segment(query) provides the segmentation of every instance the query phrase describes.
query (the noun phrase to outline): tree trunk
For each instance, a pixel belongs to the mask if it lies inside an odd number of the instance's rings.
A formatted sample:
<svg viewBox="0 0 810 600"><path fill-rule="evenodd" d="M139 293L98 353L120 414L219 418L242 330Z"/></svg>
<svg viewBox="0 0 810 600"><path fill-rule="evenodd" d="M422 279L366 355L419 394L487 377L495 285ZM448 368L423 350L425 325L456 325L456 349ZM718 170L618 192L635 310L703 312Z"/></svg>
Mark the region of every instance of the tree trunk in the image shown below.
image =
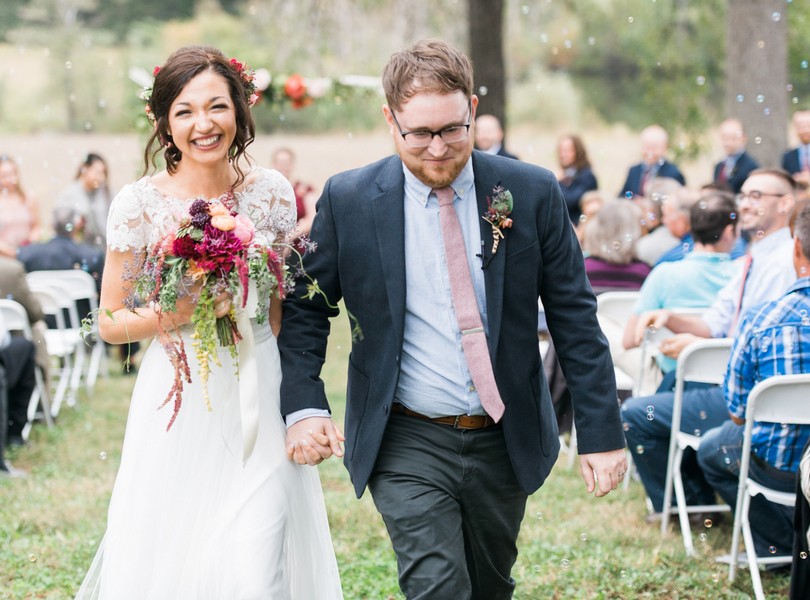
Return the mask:
<svg viewBox="0 0 810 600"><path fill-rule="evenodd" d="M470 56L474 69L474 89L480 100L477 114L491 114L497 117L505 127L505 80L503 50L503 0L468 0L468 11Z"/></svg>
<svg viewBox="0 0 810 600"><path fill-rule="evenodd" d="M740 118L748 137L748 149L763 166L771 167L779 165L781 156L787 144L786 132L788 117L788 71L787 6L784 0L729 0L728 7L726 42L727 61L726 104L727 115Z"/></svg>

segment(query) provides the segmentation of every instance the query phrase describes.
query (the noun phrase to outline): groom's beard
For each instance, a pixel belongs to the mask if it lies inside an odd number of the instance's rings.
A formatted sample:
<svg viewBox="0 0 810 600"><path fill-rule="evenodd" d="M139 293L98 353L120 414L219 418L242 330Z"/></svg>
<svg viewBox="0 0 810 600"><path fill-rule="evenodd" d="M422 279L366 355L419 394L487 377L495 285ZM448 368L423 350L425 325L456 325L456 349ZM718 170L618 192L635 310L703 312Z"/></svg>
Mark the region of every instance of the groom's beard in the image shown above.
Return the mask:
<svg viewBox="0 0 810 600"><path fill-rule="evenodd" d="M421 150L419 154L414 154L412 149L398 145L399 155L405 165L420 181L434 189L442 188L450 185L458 176L468 161L472 150L472 136L466 142L462 142L463 146L459 148L460 143L446 146L445 151L440 157L432 156L427 148Z"/></svg>

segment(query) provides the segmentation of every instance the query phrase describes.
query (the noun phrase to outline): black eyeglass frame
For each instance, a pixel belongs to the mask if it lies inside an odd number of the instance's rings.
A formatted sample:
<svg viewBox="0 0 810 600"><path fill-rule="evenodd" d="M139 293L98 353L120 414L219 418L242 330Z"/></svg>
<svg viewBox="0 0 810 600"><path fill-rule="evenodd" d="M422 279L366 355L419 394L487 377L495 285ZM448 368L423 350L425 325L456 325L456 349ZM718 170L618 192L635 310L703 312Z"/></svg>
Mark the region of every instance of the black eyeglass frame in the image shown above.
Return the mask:
<svg viewBox="0 0 810 600"><path fill-rule="evenodd" d="M403 131L395 115L393 110L391 110L391 115L399 133L408 146L414 148L424 148L428 147L436 136L439 136L445 144L459 143L469 136L469 130L472 123L472 111L471 100L468 99L468 107L469 117L466 124L453 125L437 131L423 130ZM425 141L428 143L415 145L408 141L408 136L415 134L430 134L430 139ZM465 132L463 136L451 141L444 139L448 131L464 128Z"/></svg>

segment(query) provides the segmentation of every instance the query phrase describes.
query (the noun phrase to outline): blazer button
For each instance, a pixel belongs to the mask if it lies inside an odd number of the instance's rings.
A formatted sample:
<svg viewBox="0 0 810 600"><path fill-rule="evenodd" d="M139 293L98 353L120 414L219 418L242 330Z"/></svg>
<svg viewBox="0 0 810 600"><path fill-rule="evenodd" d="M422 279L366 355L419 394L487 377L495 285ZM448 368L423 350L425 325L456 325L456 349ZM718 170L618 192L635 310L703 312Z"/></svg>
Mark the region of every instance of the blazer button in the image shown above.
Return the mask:
<svg viewBox="0 0 810 600"><path fill-rule="evenodd" d="M386 405L387 406L383 406L383 411L385 415L388 415L389 411L389 407Z"/></svg>

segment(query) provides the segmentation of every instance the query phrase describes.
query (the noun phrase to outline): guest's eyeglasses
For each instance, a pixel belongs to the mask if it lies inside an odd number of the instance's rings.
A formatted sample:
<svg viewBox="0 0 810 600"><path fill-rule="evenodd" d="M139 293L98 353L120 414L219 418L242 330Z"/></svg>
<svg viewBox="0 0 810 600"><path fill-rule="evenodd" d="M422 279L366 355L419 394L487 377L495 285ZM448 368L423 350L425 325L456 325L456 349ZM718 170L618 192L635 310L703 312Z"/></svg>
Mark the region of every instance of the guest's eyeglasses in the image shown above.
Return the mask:
<svg viewBox="0 0 810 600"><path fill-rule="evenodd" d="M430 146L434 137L438 136L447 144L457 143L463 141L468 137L469 129L471 125L471 104L468 100L468 109L470 116L466 124L460 125L453 125L438 131L421 130L413 131L403 131L394 114L393 109L391 113L393 120L400 134L407 145L413 148L424 148Z"/></svg>
<svg viewBox="0 0 810 600"><path fill-rule="evenodd" d="M777 198L786 196L789 193L770 193L757 190L753 190L751 191L738 193L735 197L736 204L738 205L742 204L745 200L749 200L753 204L757 204L761 202L762 198L767 197L775 197Z"/></svg>

